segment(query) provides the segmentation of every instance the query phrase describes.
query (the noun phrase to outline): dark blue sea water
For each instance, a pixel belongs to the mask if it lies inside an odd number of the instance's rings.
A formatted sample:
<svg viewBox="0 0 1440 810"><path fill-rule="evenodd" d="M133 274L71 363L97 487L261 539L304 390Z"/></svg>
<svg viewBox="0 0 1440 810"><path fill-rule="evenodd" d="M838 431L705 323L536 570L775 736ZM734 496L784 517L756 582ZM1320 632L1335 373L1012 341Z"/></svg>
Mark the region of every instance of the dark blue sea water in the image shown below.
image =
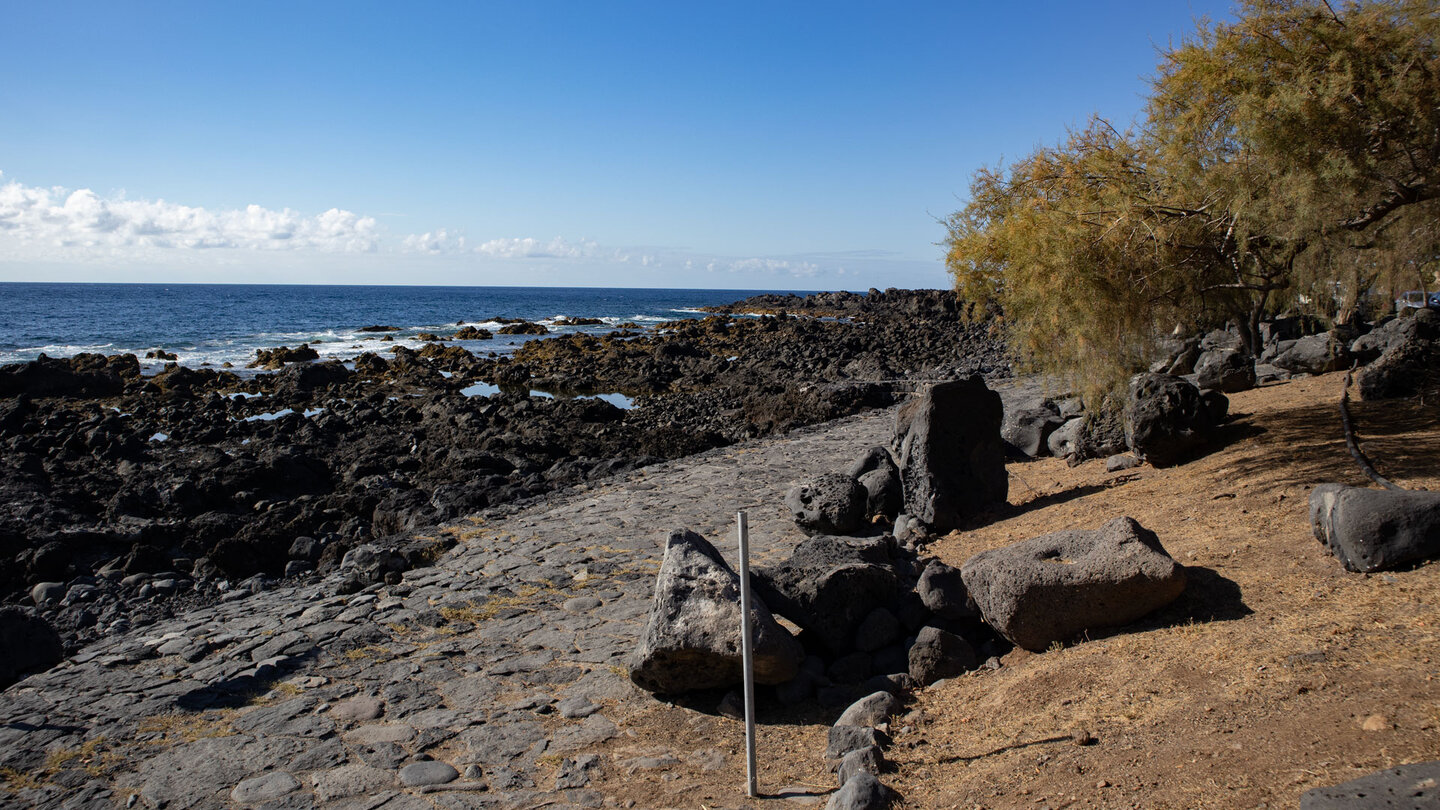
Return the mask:
<svg viewBox="0 0 1440 810"><path fill-rule="evenodd" d="M583 332L606 333L627 320L641 325L702 315L695 308L731 302L762 291L660 289L479 287L0 283L0 364L34 359L41 353L60 358L83 352L138 354L159 348L178 355L183 365L244 365L254 359L256 349L308 343L324 357L351 358L364 351L384 352L394 345L420 346L414 336L425 331L449 336L460 322L494 330L493 318L521 318L549 325L559 317L604 319L604 326L552 328L552 333ZM470 351L508 353L525 341L524 337L498 336L495 340L459 342ZM376 335L358 331L369 324L400 327L392 342L379 342Z"/></svg>

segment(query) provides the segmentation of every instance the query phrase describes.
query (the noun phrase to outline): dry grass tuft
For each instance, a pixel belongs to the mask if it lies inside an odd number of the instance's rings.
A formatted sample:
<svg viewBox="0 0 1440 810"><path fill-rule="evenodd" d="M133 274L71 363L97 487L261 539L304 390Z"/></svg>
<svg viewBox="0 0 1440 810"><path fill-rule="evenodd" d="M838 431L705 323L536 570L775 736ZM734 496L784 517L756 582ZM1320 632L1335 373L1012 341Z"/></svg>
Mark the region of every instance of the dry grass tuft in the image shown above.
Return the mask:
<svg viewBox="0 0 1440 810"><path fill-rule="evenodd" d="M232 736L236 733L231 723L236 710L209 710L197 713L174 712L150 716L139 721L136 728L137 734L154 734L160 736L149 741L153 745L172 745L178 742L193 742L200 739Z"/></svg>

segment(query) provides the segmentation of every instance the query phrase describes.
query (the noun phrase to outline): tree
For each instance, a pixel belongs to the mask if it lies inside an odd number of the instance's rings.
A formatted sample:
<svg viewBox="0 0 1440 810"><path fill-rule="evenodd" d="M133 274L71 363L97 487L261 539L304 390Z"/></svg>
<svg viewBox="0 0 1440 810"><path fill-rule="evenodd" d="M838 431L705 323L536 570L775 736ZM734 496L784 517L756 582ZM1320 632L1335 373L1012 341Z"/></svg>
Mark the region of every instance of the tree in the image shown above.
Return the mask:
<svg viewBox="0 0 1440 810"><path fill-rule="evenodd" d="M1144 364L1159 333L1176 323L1194 328L1234 322L1250 352L1259 352L1258 323L1267 312L1293 305L1297 291L1327 303L1341 292L1353 299L1380 280L1414 279L1437 254L1436 221L1440 214L1440 60L1437 55L1440 9L1420 0L1376 0L1335 8L1322 0L1249 0L1233 24L1200 24L1193 38L1162 53L1145 116L1135 132L1120 132L1099 119L1055 147L1041 148L1008 168L977 172L969 204L947 220L947 264L964 298L998 306L1005 314L1015 347L1034 368L1068 378L1093 393L1113 386Z"/></svg>

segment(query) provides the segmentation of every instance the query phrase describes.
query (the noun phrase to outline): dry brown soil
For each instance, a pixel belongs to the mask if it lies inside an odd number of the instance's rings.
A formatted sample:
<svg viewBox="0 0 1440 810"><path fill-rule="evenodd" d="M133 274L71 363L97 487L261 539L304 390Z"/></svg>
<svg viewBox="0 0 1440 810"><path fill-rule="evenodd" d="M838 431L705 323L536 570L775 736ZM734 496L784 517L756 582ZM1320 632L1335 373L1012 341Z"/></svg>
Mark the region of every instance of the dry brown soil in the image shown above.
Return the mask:
<svg viewBox="0 0 1440 810"><path fill-rule="evenodd" d="M1232 417L1218 450L1180 467L1107 473L1099 460L1072 467L1053 459L1011 465L1010 507L981 527L943 537L929 552L956 567L976 552L1061 529L1094 527L1125 514L1156 532L1171 554L1187 566L1190 585L1178 602L1138 624L1035 655L1016 649L1000 667L941 682L914 695L908 715L892 723L894 771L883 776L910 808L1294 808L1305 789L1340 783L1375 770L1440 757L1440 564L1375 575L1348 574L1311 536L1307 511L1309 491L1320 482L1367 483L1346 451L1337 410L1344 375L1333 374L1268 386L1231 396ZM606 745L600 791L648 807L785 807L803 797L820 802L835 780L821 761L828 717L767 715L760 734L762 800L743 798L742 726L712 713L657 703L622 723L627 735ZM1440 489L1440 403L1411 401L1353 404L1363 447L1383 474L1409 488ZM1076 745L1075 733L1094 742Z"/></svg>

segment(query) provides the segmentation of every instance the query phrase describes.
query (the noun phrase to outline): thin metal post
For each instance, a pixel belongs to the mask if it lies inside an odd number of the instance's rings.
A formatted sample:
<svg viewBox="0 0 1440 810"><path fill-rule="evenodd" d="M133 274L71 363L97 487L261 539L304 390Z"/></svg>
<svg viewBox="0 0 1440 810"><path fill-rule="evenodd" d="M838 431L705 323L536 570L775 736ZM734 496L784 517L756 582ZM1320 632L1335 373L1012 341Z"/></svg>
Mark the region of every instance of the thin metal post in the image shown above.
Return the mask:
<svg viewBox="0 0 1440 810"><path fill-rule="evenodd" d="M739 575L740 583L742 654L745 725L746 737L747 797L758 798L754 704L754 673L753 666L751 604L749 569L749 545L747 512L739 511L736 516L740 566Z"/></svg>

